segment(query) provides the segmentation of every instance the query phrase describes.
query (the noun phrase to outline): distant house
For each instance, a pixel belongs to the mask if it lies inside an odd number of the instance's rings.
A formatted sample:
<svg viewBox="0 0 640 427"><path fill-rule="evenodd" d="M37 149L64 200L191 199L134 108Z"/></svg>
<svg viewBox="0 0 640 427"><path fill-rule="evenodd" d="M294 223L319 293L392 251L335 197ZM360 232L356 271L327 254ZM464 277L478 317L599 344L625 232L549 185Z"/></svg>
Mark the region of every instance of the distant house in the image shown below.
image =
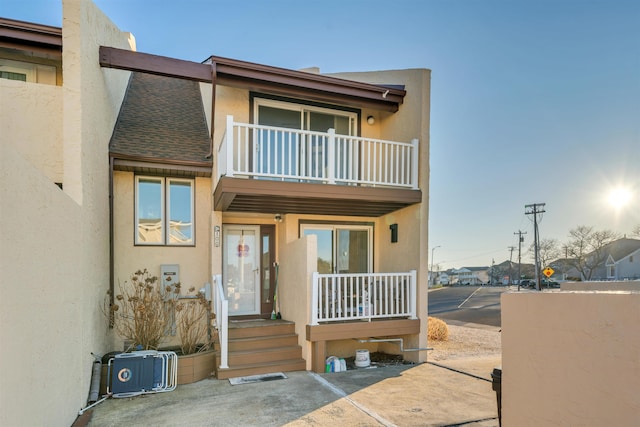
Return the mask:
<svg viewBox="0 0 640 427"><path fill-rule="evenodd" d="M587 265L593 266L589 280L636 280L640 279L640 239L623 238L614 241L603 247L598 253L594 252L587 255ZM553 280L561 280L578 281L586 279L584 271L581 271L576 267L577 263L575 259L568 258L564 258L553 261L550 265L554 270ZM596 265L596 257L602 260Z"/></svg>
<svg viewBox="0 0 640 427"><path fill-rule="evenodd" d="M597 280L635 280L640 279L640 240L636 239L623 238L610 243L605 249L607 256L604 265L595 270L592 279Z"/></svg>
<svg viewBox="0 0 640 427"><path fill-rule="evenodd" d="M485 284L489 282L489 267L462 267L462 268L453 270L451 274L452 274L452 284L469 285L480 285Z"/></svg>
<svg viewBox="0 0 640 427"><path fill-rule="evenodd" d="M438 275L437 282L441 285L448 285L450 284L450 280L449 276L446 272L442 272Z"/></svg>

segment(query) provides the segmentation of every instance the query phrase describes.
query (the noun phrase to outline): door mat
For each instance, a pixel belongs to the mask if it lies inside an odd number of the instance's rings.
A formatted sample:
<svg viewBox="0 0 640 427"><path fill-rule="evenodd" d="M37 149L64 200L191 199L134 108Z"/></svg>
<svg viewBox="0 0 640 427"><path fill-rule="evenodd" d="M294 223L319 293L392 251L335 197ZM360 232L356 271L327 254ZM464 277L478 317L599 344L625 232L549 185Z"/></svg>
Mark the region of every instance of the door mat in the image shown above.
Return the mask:
<svg viewBox="0 0 640 427"><path fill-rule="evenodd" d="M229 378L230 385L239 385L260 382L270 381L284 379L288 378L284 373L280 372L281 373L274 373L257 375L247 376L241 377Z"/></svg>

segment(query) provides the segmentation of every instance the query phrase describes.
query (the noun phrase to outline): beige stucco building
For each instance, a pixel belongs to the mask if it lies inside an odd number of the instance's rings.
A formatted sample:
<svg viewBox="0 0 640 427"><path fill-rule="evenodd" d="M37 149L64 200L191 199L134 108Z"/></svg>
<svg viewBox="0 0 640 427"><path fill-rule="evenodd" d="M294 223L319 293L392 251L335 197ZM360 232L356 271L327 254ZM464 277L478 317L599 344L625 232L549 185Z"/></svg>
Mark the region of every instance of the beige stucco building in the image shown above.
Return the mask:
<svg viewBox="0 0 640 427"><path fill-rule="evenodd" d="M406 359L426 361L430 71L423 69L334 74L329 76L216 57L199 64L137 53L133 36L120 30L89 0L63 0L63 28L1 19L0 60L11 71L0 79L1 179L0 188L1 294L0 425L70 425L87 400L94 356L122 348L122 340L109 329L102 309L107 293L141 267L160 277L163 268L176 269L183 285L207 288L213 294L217 328L226 331L218 348L218 377L292 369L323 370L326 355L349 357L357 347L399 354L398 339L403 339ZM257 350L251 361L240 360L232 347L234 320L267 322L276 311L295 336L281 360L265 362L265 355ZM362 342L369 337L389 337L389 342ZM28 409L32 402L38 402L38 412Z"/></svg>

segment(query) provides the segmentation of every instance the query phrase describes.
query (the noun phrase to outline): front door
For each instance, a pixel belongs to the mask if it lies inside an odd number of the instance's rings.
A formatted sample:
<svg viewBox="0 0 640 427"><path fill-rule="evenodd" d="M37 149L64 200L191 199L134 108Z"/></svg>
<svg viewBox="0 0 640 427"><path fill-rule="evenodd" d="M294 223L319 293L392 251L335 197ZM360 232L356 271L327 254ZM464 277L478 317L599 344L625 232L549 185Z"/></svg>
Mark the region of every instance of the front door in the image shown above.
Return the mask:
<svg viewBox="0 0 640 427"><path fill-rule="evenodd" d="M260 227L247 225L223 225L223 278L225 293L229 302L229 315L235 316L242 315L260 315Z"/></svg>
<svg viewBox="0 0 640 427"><path fill-rule="evenodd" d="M276 276L273 256L275 227L271 226L245 225L223 225L223 280L225 293L229 302L229 316L269 317L273 309L273 298Z"/></svg>

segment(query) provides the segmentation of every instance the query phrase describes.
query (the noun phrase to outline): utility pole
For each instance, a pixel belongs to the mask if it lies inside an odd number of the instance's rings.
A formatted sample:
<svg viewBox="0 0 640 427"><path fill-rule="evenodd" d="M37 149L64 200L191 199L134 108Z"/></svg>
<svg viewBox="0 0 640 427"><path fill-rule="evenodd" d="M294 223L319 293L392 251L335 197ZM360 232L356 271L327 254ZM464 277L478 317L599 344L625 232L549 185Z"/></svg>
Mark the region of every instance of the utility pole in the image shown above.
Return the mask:
<svg viewBox="0 0 640 427"><path fill-rule="evenodd" d="M513 284L512 275L512 260L513 252L515 249L515 247L513 246L508 247L508 248L510 252L509 267L509 285L511 285Z"/></svg>
<svg viewBox="0 0 640 427"><path fill-rule="evenodd" d="M522 243L524 240L523 234L528 234L525 232L519 231L513 234L519 234L518 245L518 292L520 289L520 284L522 276L521 273L521 247Z"/></svg>
<svg viewBox="0 0 640 427"><path fill-rule="evenodd" d="M535 269L536 288L539 292L541 289L541 284L539 258L539 244L538 221L538 215L543 213L546 211L544 209L545 203L534 203L536 204L525 205L525 215L533 215L534 221L534 235Z"/></svg>
<svg viewBox="0 0 640 427"><path fill-rule="evenodd" d="M436 282L435 272L433 271L434 263L434 253L435 249L442 247L440 246L436 246L432 248L431 257L431 270L432 282L432 286L435 286Z"/></svg>

